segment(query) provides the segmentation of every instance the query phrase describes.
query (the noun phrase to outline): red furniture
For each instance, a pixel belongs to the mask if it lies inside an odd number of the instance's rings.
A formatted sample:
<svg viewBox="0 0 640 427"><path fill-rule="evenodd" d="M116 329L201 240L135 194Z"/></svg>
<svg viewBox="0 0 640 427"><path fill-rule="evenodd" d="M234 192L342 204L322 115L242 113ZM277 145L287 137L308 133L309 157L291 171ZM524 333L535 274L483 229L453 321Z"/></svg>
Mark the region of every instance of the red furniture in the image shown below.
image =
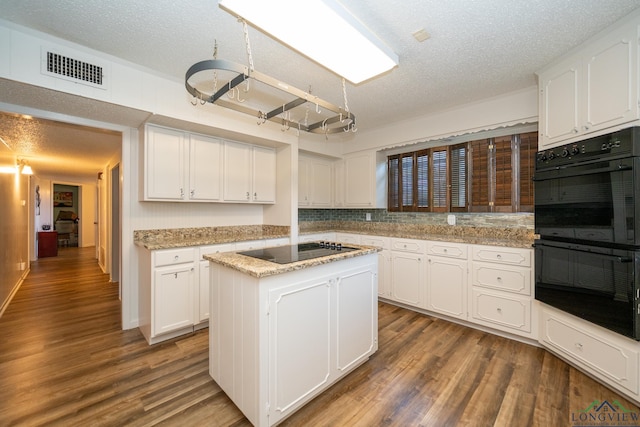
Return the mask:
<svg viewBox="0 0 640 427"><path fill-rule="evenodd" d="M55 231L48 231L46 232L38 232L38 258L49 257L53 257L57 256L58 252L58 233Z"/></svg>

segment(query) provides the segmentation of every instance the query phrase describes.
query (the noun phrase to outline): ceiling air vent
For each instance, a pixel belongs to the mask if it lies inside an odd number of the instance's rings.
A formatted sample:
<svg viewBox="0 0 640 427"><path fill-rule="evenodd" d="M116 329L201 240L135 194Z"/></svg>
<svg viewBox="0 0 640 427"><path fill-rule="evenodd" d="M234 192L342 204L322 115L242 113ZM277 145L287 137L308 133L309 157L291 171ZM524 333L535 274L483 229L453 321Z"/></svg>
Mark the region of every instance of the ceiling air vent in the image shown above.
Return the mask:
<svg viewBox="0 0 640 427"><path fill-rule="evenodd" d="M77 83L85 84L91 86L106 89L104 67L100 65L94 64L57 53L46 50L42 51L42 73Z"/></svg>

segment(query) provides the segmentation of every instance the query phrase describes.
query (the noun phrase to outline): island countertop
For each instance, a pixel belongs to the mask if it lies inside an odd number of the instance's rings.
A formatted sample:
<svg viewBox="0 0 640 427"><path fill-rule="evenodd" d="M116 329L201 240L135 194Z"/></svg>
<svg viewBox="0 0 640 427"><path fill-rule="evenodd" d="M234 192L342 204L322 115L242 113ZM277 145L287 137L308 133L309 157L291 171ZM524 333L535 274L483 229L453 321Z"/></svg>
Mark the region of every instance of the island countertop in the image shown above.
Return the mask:
<svg viewBox="0 0 640 427"><path fill-rule="evenodd" d="M259 278L286 273L320 265L379 252L381 249L376 247L361 245L349 244L349 246L357 250L346 252L337 252L334 254L317 258L284 264L280 264L239 254L238 252L228 252L209 254L205 254L203 258L210 261L239 271L254 277Z"/></svg>

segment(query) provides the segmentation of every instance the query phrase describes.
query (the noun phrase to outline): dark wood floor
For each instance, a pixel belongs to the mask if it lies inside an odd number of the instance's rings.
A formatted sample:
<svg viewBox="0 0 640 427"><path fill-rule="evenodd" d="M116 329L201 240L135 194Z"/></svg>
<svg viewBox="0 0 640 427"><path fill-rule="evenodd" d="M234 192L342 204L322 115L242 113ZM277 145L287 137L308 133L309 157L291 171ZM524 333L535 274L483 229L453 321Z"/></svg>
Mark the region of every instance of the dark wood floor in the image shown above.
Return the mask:
<svg viewBox="0 0 640 427"><path fill-rule="evenodd" d="M46 258L32 264L31 273L0 320L0 426L58 425L63 426L142 426L149 425L204 426L245 426L250 424L208 375L207 330L149 347L138 330L122 331L120 327L120 307L117 284L109 283L93 258L94 248L62 248L57 258ZM639 411L636 406L577 371L542 349L464 327L387 304L379 304L379 351L366 363L284 422L288 426L571 426L571 415L585 408L594 400L620 401L628 410Z"/></svg>

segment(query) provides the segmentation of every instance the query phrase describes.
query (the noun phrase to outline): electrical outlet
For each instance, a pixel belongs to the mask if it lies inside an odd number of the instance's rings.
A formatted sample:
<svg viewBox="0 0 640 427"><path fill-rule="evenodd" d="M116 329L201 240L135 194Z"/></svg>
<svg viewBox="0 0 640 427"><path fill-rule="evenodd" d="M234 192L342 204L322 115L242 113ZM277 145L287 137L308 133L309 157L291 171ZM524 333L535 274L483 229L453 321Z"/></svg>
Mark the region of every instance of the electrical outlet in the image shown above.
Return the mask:
<svg viewBox="0 0 640 427"><path fill-rule="evenodd" d="M456 219L455 215L448 215L447 217L447 221L448 225L455 225L456 223Z"/></svg>
<svg viewBox="0 0 640 427"><path fill-rule="evenodd" d="M366 221L371 221L371 213L366 213Z"/></svg>

